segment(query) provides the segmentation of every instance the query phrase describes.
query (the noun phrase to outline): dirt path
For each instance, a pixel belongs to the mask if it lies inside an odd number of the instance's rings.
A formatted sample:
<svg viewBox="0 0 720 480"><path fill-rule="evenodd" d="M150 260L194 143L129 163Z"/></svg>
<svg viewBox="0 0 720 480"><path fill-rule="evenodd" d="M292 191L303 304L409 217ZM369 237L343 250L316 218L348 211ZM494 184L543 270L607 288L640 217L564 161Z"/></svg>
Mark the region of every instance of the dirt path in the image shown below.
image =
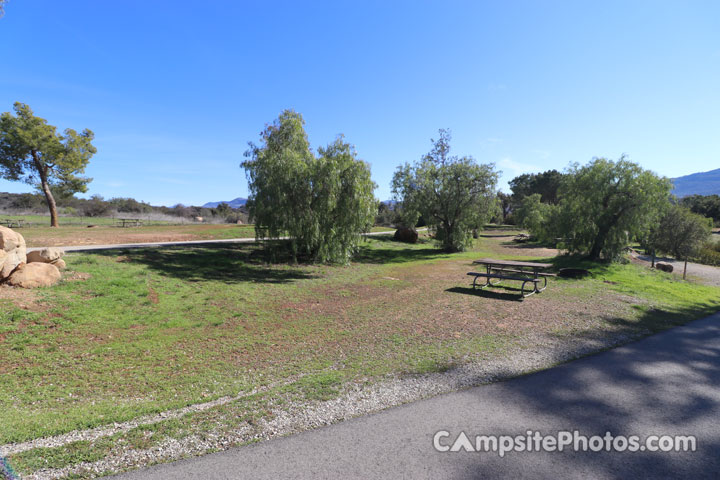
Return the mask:
<svg viewBox="0 0 720 480"><path fill-rule="evenodd" d="M690 277L696 277L706 284L716 286L720 286L720 267L717 267L690 262L687 263L687 275ZM684 266L684 262L675 260L671 258L663 258L659 257L655 260L669 263L673 265L674 269L673 274L682 275ZM648 255L634 254L634 258L640 260L644 263L650 265L652 258Z"/></svg>

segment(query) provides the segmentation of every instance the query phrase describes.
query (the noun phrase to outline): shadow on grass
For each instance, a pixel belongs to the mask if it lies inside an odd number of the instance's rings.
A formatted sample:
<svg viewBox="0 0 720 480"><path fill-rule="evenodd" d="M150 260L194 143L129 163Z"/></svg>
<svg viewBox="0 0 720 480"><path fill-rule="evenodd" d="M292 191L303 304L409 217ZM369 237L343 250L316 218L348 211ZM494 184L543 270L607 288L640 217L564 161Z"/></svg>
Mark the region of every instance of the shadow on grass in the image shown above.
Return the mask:
<svg viewBox="0 0 720 480"><path fill-rule="evenodd" d="M409 244L393 240L392 236L377 236L367 242L362 243L358 253L353 260L354 263L387 264L388 263L401 263L438 258L446 253L442 250L434 247L434 242L429 239L419 239L417 244Z"/></svg>
<svg viewBox="0 0 720 480"><path fill-rule="evenodd" d="M445 290L446 292L462 294L485 298L509 301L520 301L524 298L520 294L519 289L512 289L507 287L493 286L492 288L497 290L478 289L474 289L471 287L453 287ZM510 293L497 291L498 288L503 288L506 290L516 290L518 293Z"/></svg>
<svg viewBox="0 0 720 480"><path fill-rule="evenodd" d="M219 281L227 283L247 282L270 283L287 283L299 280L317 278L312 272L305 271L299 266L289 264L289 257L284 258L285 262L273 265L269 263L272 254L253 244L235 244L233 245L201 245L189 247L185 246L144 249L132 249L120 251L100 251L95 254L111 257L119 257L127 262L144 264L152 270L165 276L177 278L188 281Z"/></svg>
<svg viewBox="0 0 720 480"><path fill-rule="evenodd" d="M611 262L595 261L589 260L585 257L578 255L558 255L558 256L544 260L544 262L553 264L556 271L562 268L576 268L589 270L592 275L601 275L607 273L611 265Z"/></svg>
<svg viewBox="0 0 720 480"><path fill-rule="evenodd" d="M139 248L135 249L98 251L93 253L101 256L121 258L126 262L144 264L154 271L166 276L178 278L189 281L219 281L228 283L247 282L270 283L285 283L319 277L308 270L307 259L299 258L297 262L292 258L285 242L274 242L266 248L262 245L250 243L226 244L201 244L190 246L171 246L160 248ZM432 247L431 241L423 240L414 245L394 241L390 238L378 237L362 244L353 262L372 264L405 263L420 260L437 258L444 255L443 251Z"/></svg>
<svg viewBox="0 0 720 480"><path fill-rule="evenodd" d="M504 225L492 224L486 224L483 229L484 230L510 230L519 231L523 230L522 228L516 225L510 225L502 224Z"/></svg>
<svg viewBox="0 0 720 480"><path fill-rule="evenodd" d="M545 244L534 242L515 242L511 241L509 242L502 242L501 245L507 248L526 249L555 249L555 247L549 244Z"/></svg>

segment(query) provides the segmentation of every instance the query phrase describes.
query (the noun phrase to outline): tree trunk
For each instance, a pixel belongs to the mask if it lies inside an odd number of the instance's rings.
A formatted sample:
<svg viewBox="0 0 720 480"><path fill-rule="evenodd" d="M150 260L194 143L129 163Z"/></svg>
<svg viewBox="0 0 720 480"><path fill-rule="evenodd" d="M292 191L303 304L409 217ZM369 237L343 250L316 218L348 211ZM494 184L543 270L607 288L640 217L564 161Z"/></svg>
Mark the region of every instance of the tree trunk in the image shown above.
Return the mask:
<svg viewBox="0 0 720 480"><path fill-rule="evenodd" d="M50 211L51 221L51 227L59 227L57 210L56 203L53 196L48 184L46 180L41 182L42 188L44 194Z"/></svg>
<svg viewBox="0 0 720 480"><path fill-rule="evenodd" d="M652 251L652 259L651 268L655 268L656 254L656 252L654 248Z"/></svg>
<svg viewBox="0 0 720 480"><path fill-rule="evenodd" d="M609 231L609 228L601 228L598 233L594 241L589 255L591 260L598 260L602 251L606 237Z"/></svg>
<svg viewBox="0 0 720 480"><path fill-rule="evenodd" d="M49 186L48 177L48 171L49 167L43 163L39 156L37 151L33 150L31 153L33 158L34 164L40 178L41 184L41 188L44 194L50 211L51 221L51 227L59 227L56 203Z"/></svg>
<svg viewBox="0 0 720 480"><path fill-rule="evenodd" d="M685 259L684 263L683 280L687 279L686 278L687 266L687 259Z"/></svg>

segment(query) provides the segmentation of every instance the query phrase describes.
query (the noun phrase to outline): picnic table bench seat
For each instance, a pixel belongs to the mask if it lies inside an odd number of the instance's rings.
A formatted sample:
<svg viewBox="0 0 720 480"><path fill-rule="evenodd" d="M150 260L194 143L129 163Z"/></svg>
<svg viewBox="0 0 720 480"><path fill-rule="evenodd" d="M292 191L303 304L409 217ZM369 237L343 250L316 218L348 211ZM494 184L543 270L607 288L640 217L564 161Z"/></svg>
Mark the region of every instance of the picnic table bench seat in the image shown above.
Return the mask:
<svg viewBox="0 0 720 480"><path fill-rule="evenodd" d="M482 289L488 286L496 285L501 282L492 283L490 279L509 280L522 282L521 289L521 294L523 298L542 291L545 288L539 289L538 283L544 280L540 278L523 277L519 276L513 276L475 272L468 272L467 275L475 277L473 281L473 290L477 287ZM527 283L533 283L533 288L527 293L525 293L525 288ZM486 278L486 284L478 285L477 282L477 278Z"/></svg>

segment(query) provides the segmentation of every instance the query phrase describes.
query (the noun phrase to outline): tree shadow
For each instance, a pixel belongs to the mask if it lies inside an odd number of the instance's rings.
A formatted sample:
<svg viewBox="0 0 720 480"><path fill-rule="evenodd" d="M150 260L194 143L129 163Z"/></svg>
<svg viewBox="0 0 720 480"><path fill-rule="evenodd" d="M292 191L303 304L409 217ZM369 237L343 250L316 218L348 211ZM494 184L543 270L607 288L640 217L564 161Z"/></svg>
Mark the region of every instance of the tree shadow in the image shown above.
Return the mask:
<svg viewBox="0 0 720 480"><path fill-rule="evenodd" d="M392 263L402 263L437 258L447 253L442 250L434 247L431 239L419 239L417 244L409 244L393 240L391 236L378 236L361 245L358 252L353 259L353 263L385 264Z"/></svg>
<svg viewBox="0 0 720 480"><path fill-rule="evenodd" d="M265 250L260 246L252 244L228 244L216 245L200 245L157 248L144 248L95 252L95 254L110 257L119 257L119 261L142 264L164 276L178 278L189 282L208 281L219 281L227 283L250 282L279 284L318 277L295 264L291 266L289 254L284 259L285 263L273 263L273 253Z"/></svg>
<svg viewBox="0 0 720 480"><path fill-rule="evenodd" d="M479 289L470 287L453 287L445 290L445 291L451 293L455 293L469 295L477 297L509 301L522 301L523 299L518 288L516 293L500 292L496 290ZM494 286L491 288L502 288L499 286ZM511 288L504 287L508 290Z"/></svg>
<svg viewBox="0 0 720 480"><path fill-rule="evenodd" d="M505 230L520 231L524 230L520 227L516 225L508 225L504 224L500 225L496 224L485 224L483 230Z"/></svg>
<svg viewBox="0 0 720 480"><path fill-rule="evenodd" d="M502 242L501 245L507 248L524 249L556 249L553 246L534 242L515 242L511 241L509 242Z"/></svg>
<svg viewBox="0 0 720 480"><path fill-rule="evenodd" d="M697 435L697 452L654 452L617 453L611 452L515 453L502 459L486 456L481 460L469 458L456 478L485 478L502 470L510 476L523 473L522 466L532 461L534 476L541 478L566 477L624 478L638 476L645 478L712 478L720 467L720 430L716 421L720 413L720 396L715 388L720 382L720 315L715 315L678 329L672 329L638 342L567 363L567 350L558 350L552 355L560 366L490 386L497 398L511 399L511 403L498 402L497 408L505 414L505 420L492 425L494 434L522 434L527 429L550 433L560 430L577 431L585 436L602 435L609 431L614 435ZM660 331L720 309L720 302L695 304L665 312L648 311L636 322L618 318L612 321L621 328L613 334L623 343L623 335L636 335L644 329ZM603 331L588 331L583 334L574 332L572 337L579 340L574 348L582 355L582 339L591 347L602 338ZM477 398L487 409L487 394ZM506 418L523 418L515 424Z"/></svg>
<svg viewBox="0 0 720 480"><path fill-rule="evenodd" d="M562 268L572 268L585 269L590 271L592 275L603 274L607 273L611 265L611 262L599 261L592 261L580 255L573 255L565 254L543 260L546 263L552 263L555 270L559 270Z"/></svg>

